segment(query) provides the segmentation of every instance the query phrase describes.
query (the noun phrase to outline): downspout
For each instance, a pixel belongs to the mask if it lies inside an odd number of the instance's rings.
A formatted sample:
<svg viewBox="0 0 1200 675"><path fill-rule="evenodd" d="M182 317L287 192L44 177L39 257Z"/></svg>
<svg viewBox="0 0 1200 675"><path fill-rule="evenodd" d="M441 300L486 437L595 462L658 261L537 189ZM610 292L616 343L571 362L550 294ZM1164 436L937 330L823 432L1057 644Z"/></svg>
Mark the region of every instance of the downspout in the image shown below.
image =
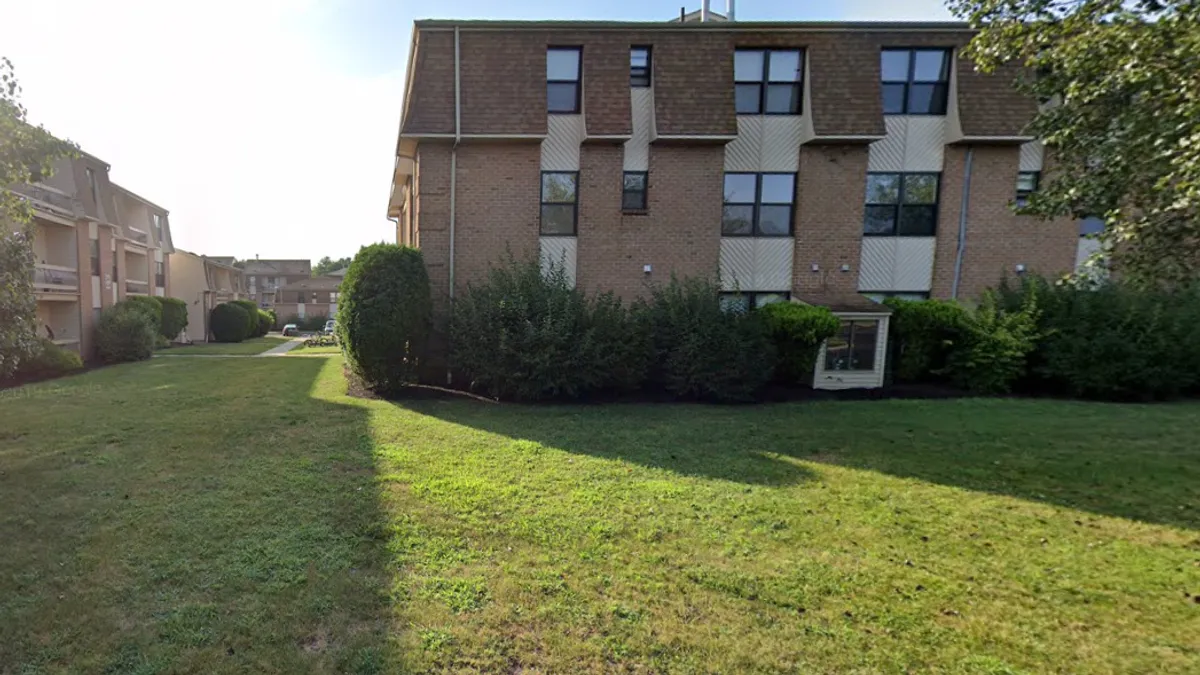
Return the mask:
<svg viewBox="0 0 1200 675"><path fill-rule="evenodd" d="M455 242L456 220L456 179L457 149L461 141L461 89L460 66L460 28L456 25L454 29L454 85L455 107L455 137L451 155L449 199L449 258L448 263L449 285L449 296L452 305L455 295Z"/></svg>
<svg viewBox="0 0 1200 675"><path fill-rule="evenodd" d="M963 260L965 253L967 234L967 223L970 198L970 193L973 157L973 149L969 144L966 149L963 180L963 185L960 208L958 240L951 293L951 299L957 299L960 285Z"/></svg>

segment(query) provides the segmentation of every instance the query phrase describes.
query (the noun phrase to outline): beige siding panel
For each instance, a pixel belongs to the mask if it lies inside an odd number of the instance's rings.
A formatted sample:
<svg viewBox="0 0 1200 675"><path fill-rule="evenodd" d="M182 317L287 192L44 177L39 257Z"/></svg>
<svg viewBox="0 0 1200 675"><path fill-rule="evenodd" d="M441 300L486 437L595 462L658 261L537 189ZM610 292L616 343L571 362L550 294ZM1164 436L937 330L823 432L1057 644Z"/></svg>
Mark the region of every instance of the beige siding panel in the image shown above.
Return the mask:
<svg viewBox="0 0 1200 675"><path fill-rule="evenodd" d="M783 172L794 173L799 171L799 149L803 124L803 117L796 115L775 115L762 117L761 156L759 170L766 172Z"/></svg>
<svg viewBox="0 0 1200 675"><path fill-rule="evenodd" d="M858 287L860 291L878 291L891 290L891 285L894 275L896 255L896 237L863 237L861 250L859 282Z"/></svg>
<svg viewBox="0 0 1200 675"><path fill-rule="evenodd" d="M905 140L907 132L909 118L905 116L890 115L884 117L886 132L885 139L869 144L868 171L875 172L899 172L903 170L905 154Z"/></svg>
<svg viewBox="0 0 1200 675"><path fill-rule="evenodd" d="M99 309L102 305L100 276L90 276L91 286L91 291L92 305L93 309Z"/></svg>
<svg viewBox="0 0 1200 675"><path fill-rule="evenodd" d="M541 170L546 171L578 171L580 167L580 146L584 133L584 124L582 115L548 115L547 134L541 145Z"/></svg>
<svg viewBox="0 0 1200 675"><path fill-rule="evenodd" d="M761 163L763 131L763 116L753 115L739 115L737 119L738 132L736 138L725 146L725 172L757 172Z"/></svg>
<svg viewBox="0 0 1200 675"><path fill-rule="evenodd" d="M918 291L928 292L931 288L936 237L896 237L895 259L892 286L875 290Z"/></svg>
<svg viewBox="0 0 1200 675"><path fill-rule="evenodd" d="M814 374L814 388L832 390L862 388L877 388L882 386L886 369L887 343L889 318L885 315L849 314L838 313L839 318L845 320L878 320L879 326L876 346L874 370L868 371L824 371L825 355L825 344L820 349Z"/></svg>
<svg viewBox="0 0 1200 675"><path fill-rule="evenodd" d="M755 238L754 287L743 290L786 291L792 289L793 265L793 258L795 247L795 240L790 237L765 237Z"/></svg>
<svg viewBox="0 0 1200 675"><path fill-rule="evenodd" d="M1021 144L1019 158L1019 171L1042 171L1044 159L1044 145L1039 141L1035 141Z"/></svg>
<svg viewBox="0 0 1200 675"><path fill-rule="evenodd" d="M722 289L727 291L742 290L754 290L755 256L755 239L748 237L723 237L720 244L719 267Z"/></svg>
<svg viewBox="0 0 1200 675"><path fill-rule="evenodd" d="M903 172L938 172L942 171L946 129L945 117L935 116L914 116L908 118L904 144Z"/></svg>
<svg viewBox="0 0 1200 675"><path fill-rule="evenodd" d="M548 270L553 264L561 264L572 286L575 284L577 264L577 237L555 236L553 237L540 237L540 258L543 271Z"/></svg>
<svg viewBox="0 0 1200 675"><path fill-rule="evenodd" d="M654 104L653 89L648 87L631 87L631 114L632 132L631 137L624 145L624 171L648 171L649 161L649 144L652 133Z"/></svg>
<svg viewBox="0 0 1200 675"><path fill-rule="evenodd" d="M98 224L95 222L89 222L88 227L89 238L94 240L98 238Z"/></svg>

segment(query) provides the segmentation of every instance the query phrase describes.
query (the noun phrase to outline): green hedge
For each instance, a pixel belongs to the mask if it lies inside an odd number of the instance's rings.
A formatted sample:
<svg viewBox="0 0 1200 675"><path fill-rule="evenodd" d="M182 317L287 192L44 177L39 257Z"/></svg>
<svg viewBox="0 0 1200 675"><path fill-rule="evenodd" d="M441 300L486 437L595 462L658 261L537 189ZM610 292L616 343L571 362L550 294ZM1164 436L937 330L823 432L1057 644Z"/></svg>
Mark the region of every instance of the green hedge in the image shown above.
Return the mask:
<svg viewBox="0 0 1200 675"><path fill-rule="evenodd" d="M123 304L138 311L143 311L152 321L157 331L162 322L163 312L163 306L159 298L152 296L135 296L131 295L117 305Z"/></svg>
<svg viewBox="0 0 1200 675"><path fill-rule="evenodd" d="M246 337L258 337L260 329L258 317L259 308L255 302L248 300L234 300L229 302L242 308L246 313Z"/></svg>
<svg viewBox="0 0 1200 675"><path fill-rule="evenodd" d="M969 330L970 314L966 309L953 301L933 300L909 301L889 297L884 303L893 310L891 318L891 347L894 361L893 370L896 380L914 382L946 379L945 373L952 348L958 343Z"/></svg>
<svg viewBox="0 0 1200 675"><path fill-rule="evenodd" d="M451 365L470 379L473 387L497 398L531 401L553 399L575 399L602 391L638 388L644 378L649 345L646 333L633 323L628 312L611 293L590 298L572 285L559 265L544 273L538 261L518 262L511 259L491 269L483 283L471 283L456 300L449 327Z"/></svg>
<svg viewBox="0 0 1200 675"><path fill-rule="evenodd" d="M188 325L188 305L184 300L168 297L157 298L161 305L161 318L160 331L163 337L169 340L175 340Z"/></svg>
<svg viewBox="0 0 1200 675"><path fill-rule="evenodd" d="M217 342L232 343L242 342L250 336L249 327L249 316L244 307L234 301L220 304L213 308L210 314L210 330Z"/></svg>
<svg viewBox="0 0 1200 675"><path fill-rule="evenodd" d="M82 360L78 354L62 348L45 338L40 338L39 343L34 353L29 358L22 361L16 372L18 377L36 378L57 376L83 368Z"/></svg>
<svg viewBox="0 0 1200 675"><path fill-rule="evenodd" d="M837 334L840 328L840 321L828 308L811 306L792 302L779 302L770 304L758 310L764 318L769 333L778 353L776 376L781 382L811 384L817 358L822 344L829 338Z"/></svg>
<svg viewBox="0 0 1200 675"><path fill-rule="evenodd" d="M272 329L274 322L274 318L273 314L263 310L257 310L256 314L258 323L257 328L257 334L260 336L264 336Z"/></svg>
<svg viewBox="0 0 1200 675"><path fill-rule="evenodd" d="M341 285L337 321L337 333L351 368L368 386L381 391L393 391L415 380L426 349L432 318L432 303L429 281L421 253L415 249L388 244L376 244L361 248L353 260Z"/></svg>
<svg viewBox="0 0 1200 675"><path fill-rule="evenodd" d="M121 302L103 311L95 330L97 356L103 363L114 363L149 359L153 352L156 340L159 334L158 326L144 303Z"/></svg>

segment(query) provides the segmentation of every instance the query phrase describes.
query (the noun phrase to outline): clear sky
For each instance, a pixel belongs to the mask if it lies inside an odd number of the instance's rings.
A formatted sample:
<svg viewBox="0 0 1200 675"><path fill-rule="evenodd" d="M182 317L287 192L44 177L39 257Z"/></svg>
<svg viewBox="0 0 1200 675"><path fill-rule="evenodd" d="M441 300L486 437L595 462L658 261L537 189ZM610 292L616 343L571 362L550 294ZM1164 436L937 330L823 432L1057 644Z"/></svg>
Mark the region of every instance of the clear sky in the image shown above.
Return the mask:
<svg viewBox="0 0 1200 675"><path fill-rule="evenodd" d="M175 246L202 254L314 259L353 255L362 244L394 239L394 228L385 215L412 20L422 18L583 19L658 20L677 16L683 0L616 0L587 4L536 0L519 4L461 0L422 3L397 0L0 0L0 54L14 60L32 118L111 164L113 181L170 210ZM941 0L843 0L839 2L743 0L736 5L740 20L949 20Z"/></svg>

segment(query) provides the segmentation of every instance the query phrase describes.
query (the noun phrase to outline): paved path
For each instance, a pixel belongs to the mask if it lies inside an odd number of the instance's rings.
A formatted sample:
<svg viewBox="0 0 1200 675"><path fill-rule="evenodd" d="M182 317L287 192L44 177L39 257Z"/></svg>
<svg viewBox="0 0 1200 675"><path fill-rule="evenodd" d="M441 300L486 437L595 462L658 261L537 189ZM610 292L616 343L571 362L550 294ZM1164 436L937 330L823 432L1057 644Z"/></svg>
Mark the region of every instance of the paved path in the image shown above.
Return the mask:
<svg viewBox="0 0 1200 675"><path fill-rule="evenodd" d="M293 338L287 342L282 343L264 352L252 356L257 357L263 357L280 356L285 354L302 343L303 338Z"/></svg>

